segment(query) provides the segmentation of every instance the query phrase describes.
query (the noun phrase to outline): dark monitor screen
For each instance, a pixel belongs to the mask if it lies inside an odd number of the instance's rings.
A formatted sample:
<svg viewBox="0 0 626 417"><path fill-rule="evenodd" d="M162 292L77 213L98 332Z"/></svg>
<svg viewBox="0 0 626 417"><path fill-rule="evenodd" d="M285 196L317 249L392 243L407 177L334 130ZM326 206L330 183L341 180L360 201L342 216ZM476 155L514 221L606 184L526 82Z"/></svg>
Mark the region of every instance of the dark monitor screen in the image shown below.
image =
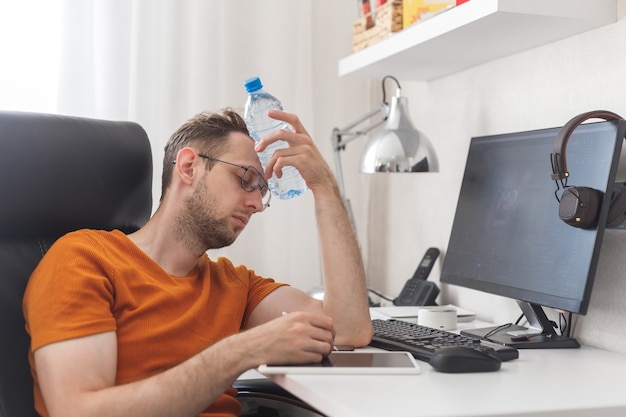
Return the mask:
<svg viewBox="0 0 626 417"><path fill-rule="evenodd" d="M587 311L609 205L607 201L613 188L624 132L623 123L603 122L582 125L575 130L567 145L566 155L569 174L568 185L592 187L604 193L599 219L600 226L586 230L567 225L559 218L556 185L551 177L550 157L559 128L472 138L470 145L454 221L441 275L441 282L452 284L507 297L536 306L545 306L583 314Z"/></svg>

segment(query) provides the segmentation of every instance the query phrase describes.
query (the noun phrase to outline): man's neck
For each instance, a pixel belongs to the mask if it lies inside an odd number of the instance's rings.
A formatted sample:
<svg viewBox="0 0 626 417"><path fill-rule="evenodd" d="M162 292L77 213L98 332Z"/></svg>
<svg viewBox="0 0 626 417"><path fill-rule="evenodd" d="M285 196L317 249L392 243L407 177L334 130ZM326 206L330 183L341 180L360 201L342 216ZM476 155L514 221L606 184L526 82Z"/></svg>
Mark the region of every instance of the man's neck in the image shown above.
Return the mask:
<svg viewBox="0 0 626 417"><path fill-rule="evenodd" d="M147 223L142 228L128 236L143 252L157 263L168 273L177 276L186 276L194 267L204 252L202 249L191 250L188 242L183 241L177 234L175 224L166 221L163 219L171 219L171 216L166 216L158 210Z"/></svg>

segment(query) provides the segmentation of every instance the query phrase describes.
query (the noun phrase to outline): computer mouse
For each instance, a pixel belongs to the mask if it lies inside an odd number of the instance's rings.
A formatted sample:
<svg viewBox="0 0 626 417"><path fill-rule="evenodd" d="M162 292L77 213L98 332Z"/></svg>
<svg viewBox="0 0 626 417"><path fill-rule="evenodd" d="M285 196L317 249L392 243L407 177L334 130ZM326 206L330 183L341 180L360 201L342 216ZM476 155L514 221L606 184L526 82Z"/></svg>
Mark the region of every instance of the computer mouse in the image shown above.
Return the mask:
<svg viewBox="0 0 626 417"><path fill-rule="evenodd" d="M448 346L440 348L433 353L429 362L434 369L440 372L454 373L473 372L481 372L496 371L500 369L501 365L501 360L497 357L489 353L473 349L467 346L460 346Z"/></svg>

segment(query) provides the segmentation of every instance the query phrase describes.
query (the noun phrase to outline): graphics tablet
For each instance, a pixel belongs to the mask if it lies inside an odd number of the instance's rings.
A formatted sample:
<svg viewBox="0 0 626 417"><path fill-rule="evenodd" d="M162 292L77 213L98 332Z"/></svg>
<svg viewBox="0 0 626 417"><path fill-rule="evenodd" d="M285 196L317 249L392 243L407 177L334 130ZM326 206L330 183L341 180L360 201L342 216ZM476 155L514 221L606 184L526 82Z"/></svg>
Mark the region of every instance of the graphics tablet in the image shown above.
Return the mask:
<svg viewBox="0 0 626 417"><path fill-rule="evenodd" d="M290 365L261 365L258 369L259 372L266 374L415 374L420 373L420 369L419 365L410 353L397 351L391 352L382 351L380 352L340 352L334 351L320 363L314 363Z"/></svg>

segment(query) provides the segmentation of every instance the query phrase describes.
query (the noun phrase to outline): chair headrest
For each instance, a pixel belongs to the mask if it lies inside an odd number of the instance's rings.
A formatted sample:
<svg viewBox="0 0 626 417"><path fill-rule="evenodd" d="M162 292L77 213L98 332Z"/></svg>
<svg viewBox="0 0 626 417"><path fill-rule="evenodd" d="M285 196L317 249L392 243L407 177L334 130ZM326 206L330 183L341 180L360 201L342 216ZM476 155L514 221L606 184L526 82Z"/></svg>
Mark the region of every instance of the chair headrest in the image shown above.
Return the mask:
<svg viewBox="0 0 626 417"><path fill-rule="evenodd" d="M0 237L33 236L61 234L81 228L136 230L146 222L150 215L152 207L152 160L149 139L142 127L133 122L109 121L68 116L22 112L0 111Z"/></svg>

